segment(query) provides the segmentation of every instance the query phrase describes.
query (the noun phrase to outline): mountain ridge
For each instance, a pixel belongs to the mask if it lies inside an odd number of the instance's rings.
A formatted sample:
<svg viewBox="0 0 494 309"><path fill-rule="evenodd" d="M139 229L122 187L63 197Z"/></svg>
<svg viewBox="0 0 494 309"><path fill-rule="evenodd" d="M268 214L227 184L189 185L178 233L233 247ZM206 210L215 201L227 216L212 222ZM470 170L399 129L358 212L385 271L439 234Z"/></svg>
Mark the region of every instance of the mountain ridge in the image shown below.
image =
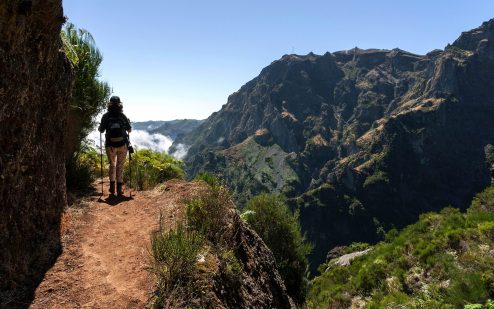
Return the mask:
<svg viewBox="0 0 494 309"><path fill-rule="evenodd" d="M204 120L188 119L174 119L176 120L162 121L154 121L132 122L133 130L142 130L146 131L151 134L158 133L169 137L174 140L179 136L186 134L197 128L201 124L205 121Z"/></svg>
<svg viewBox="0 0 494 309"><path fill-rule="evenodd" d="M191 145L185 161L190 176L204 170L219 174L232 189L241 205L249 196L266 191L282 192L291 198L292 207L300 210L300 220L309 238L316 246L312 262L318 265L332 246L359 240L376 241L384 231L394 226L401 227L416 220L421 212L440 209L450 204L464 209L475 193L480 191L490 183L489 166L492 162L494 101L491 95L494 66L494 19L473 30L462 33L458 39L441 51L436 50L421 56L400 50L358 49L321 55L286 55L263 69L259 75L230 96L227 103L194 131L177 139L175 143Z"/></svg>

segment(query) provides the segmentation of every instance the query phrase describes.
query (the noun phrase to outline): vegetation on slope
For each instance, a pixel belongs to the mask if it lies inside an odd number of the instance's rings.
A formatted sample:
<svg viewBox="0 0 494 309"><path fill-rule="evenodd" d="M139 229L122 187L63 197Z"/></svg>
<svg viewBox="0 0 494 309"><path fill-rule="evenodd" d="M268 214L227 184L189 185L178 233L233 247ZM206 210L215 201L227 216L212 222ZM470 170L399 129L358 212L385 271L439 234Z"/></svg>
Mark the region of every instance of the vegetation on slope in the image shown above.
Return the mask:
<svg viewBox="0 0 494 309"><path fill-rule="evenodd" d="M305 300L307 291L308 275L308 262L307 255L310 253L311 245L305 242L298 219L298 213L293 214L288 208L283 197L278 195L261 194L251 199L248 203L242 216L259 235L274 254L278 269L287 289L287 292L297 303L302 304Z"/></svg>
<svg viewBox="0 0 494 309"><path fill-rule="evenodd" d="M488 301L494 297L494 187L490 187L476 196L467 212L462 214L458 209L447 208L438 213L424 213L418 222L407 227L402 231L392 230L387 233L385 241L374 246L368 254L354 259L350 266L338 266L334 260L322 265L319 270L324 272L312 282L308 298L308 305L312 308L340 308L360 305L369 308L464 308L492 308L492 302Z"/></svg>
<svg viewBox="0 0 494 309"><path fill-rule="evenodd" d="M141 149L132 154L132 161L127 157L124 167L124 182L136 190L149 190L166 181L172 179L180 179L184 178L183 163L169 155L148 149ZM71 188L86 189L97 179L101 177L101 159L99 151L87 145L83 144L77 154L71 157L67 166L67 175L72 175L67 180L67 185ZM103 153L103 175L105 178L108 174L108 161L106 153Z"/></svg>
<svg viewBox="0 0 494 309"><path fill-rule="evenodd" d="M100 177L101 169L101 160L100 153L95 149L86 145L82 145L75 155L71 156L66 163L66 172L67 176L66 180L67 186L72 189L76 188L83 190L88 189L95 180ZM103 169L106 176L107 174L108 159L105 154L103 157Z"/></svg>
<svg viewBox="0 0 494 309"><path fill-rule="evenodd" d="M183 163L180 161L165 153L158 152L148 149L141 149L132 154L131 161L127 160L124 169L124 179L129 185L138 190L148 190L153 188L159 184L171 179L176 178L180 179L184 178Z"/></svg>
<svg viewBox="0 0 494 309"><path fill-rule="evenodd" d="M184 220L169 231L164 231L162 227L152 238L152 249L153 259L151 270L157 275L158 283L152 302L152 308L193 307L221 308L225 305L230 308L263 307L289 308L293 307L287 295L299 297L299 303L303 303L305 295L307 261L306 256L310 246L304 244L296 218L278 196L261 196L253 200L248 210L242 217L248 217L255 230L262 233L261 237L269 248L274 251L274 258L258 236L242 221L236 211L229 192L215 177L208 174L202 174L196 179L208 185L188 201ZM282 280L288 288L285 293ZM277 270L283 274L279 276ZM270 206L274 207L270 212Z"/></svg>
<svg viewBox="0 0 494 309"><path fill-rule="evenodd" d="M225 188L219 185L208 185L206 189L202 190L198 195L187 202L186 218L169 231L165 231L161 225L159 231L152 235L151 250L153 258L150 269L156 275L158 282L155 294L151 301L151 308L184 308L190 306L196 307L206 303L213 308L214 296L205 294L217 272L225 274L223 284L234 283L240 279L238 275L242 267L236 257L233 244L227 231L233 208L229 193Z"/></svg>

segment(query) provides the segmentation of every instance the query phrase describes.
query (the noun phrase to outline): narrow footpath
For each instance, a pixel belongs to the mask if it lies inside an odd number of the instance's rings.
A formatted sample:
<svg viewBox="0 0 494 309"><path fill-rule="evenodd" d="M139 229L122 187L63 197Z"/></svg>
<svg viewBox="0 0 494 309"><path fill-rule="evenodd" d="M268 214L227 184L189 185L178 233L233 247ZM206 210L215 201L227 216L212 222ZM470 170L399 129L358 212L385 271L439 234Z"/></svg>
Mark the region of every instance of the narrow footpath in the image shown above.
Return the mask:
<svg viewBox="0 0 494 309"><path fill-rule="evenodd" d="M90 197L74 206L68 208L62 220L62 238L63 252L52 267L46 274L44 279L35 292L35 297L30 308L144 308L152 294L154 282L153 276L146 270L150 260L150 234L158 228L160 212L165 229L171 227L183 214L183 199L192 194L197 184L174 180L168 182L160 188L150 191L135 192L130 199L128 190L125 198L109 198L106 194L102 199L97 196Z"/></svg>

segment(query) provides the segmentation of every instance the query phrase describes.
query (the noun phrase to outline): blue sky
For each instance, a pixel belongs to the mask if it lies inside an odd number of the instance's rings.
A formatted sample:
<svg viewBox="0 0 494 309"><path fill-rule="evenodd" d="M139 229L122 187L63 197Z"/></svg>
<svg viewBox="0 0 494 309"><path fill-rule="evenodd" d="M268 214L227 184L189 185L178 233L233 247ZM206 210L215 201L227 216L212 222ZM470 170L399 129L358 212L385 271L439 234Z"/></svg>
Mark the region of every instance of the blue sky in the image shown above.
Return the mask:
<svg viewBox="0 0 494 309"><path fill-rule="evenodd" d="M179 1L63 0L64 12L72 23L91 32L104 57L100 76L109 83L124 102L124 110L132 121L157 120L168 120L182 118L204 119L225 104L229 95L260 73L263 68L286 53L306 54L312 51L317 54L349 49L357 46L361 48L398 48L421 54L437 48L443 49L446 44L452 42L464 31L477 27L484 21L494 18L494 1L490 0L349 0L303 1L253 0L245 1L225 0Z"/></svg>

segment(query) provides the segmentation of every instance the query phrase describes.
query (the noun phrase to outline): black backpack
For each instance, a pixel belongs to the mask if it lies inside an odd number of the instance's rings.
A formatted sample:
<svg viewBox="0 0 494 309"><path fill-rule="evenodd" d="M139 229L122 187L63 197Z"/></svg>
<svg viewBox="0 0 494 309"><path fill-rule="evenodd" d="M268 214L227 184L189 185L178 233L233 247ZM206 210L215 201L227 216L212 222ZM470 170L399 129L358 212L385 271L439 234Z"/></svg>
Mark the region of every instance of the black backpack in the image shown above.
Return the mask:
<svg viewBox="0 0 494 309"><path fill-rule="evenodd" d="M108 122L106 130L106 136L109 146L118 147L122 146L127 144L127 134L126 134L124 121L120 117L116 116L111 116L108 118Z"/></svg>

